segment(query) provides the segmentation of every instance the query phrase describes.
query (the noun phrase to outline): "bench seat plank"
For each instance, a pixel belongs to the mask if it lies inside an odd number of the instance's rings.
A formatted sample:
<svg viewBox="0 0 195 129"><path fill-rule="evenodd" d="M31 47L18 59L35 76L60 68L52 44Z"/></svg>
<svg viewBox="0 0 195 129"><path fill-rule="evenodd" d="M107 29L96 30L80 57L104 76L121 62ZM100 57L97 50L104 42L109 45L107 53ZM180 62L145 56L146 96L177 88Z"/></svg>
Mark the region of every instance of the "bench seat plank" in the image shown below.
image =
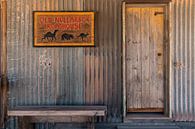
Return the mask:
<svg viewBox="0 0 195 129"><path fill-rule="evenodd" d="M30 106L27 106L23 107L18 107L8 110L8 116L42 116L42 117L46 116L50 117L57 116L55 117L62 116L105 116L107 108L105 107L107 106L48 106L40 107Z"/></svg>

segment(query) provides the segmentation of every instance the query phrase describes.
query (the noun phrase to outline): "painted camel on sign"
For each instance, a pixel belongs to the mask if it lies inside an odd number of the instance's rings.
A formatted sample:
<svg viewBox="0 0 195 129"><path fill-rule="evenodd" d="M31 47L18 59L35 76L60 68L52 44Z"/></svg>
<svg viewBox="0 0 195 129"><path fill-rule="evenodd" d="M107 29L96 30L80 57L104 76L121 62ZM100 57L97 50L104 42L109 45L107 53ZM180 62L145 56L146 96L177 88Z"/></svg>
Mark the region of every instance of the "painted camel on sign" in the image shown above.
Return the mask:
<svg viewBox="0 0 195 129"><path fill-rule="evenodd" d="M42 40L47 39L48 41L50 37L51 41L53 41L55 39L56 41L56 34L58 30L56 30L52 33L53 32L48 32L43 36Z"/></svg>

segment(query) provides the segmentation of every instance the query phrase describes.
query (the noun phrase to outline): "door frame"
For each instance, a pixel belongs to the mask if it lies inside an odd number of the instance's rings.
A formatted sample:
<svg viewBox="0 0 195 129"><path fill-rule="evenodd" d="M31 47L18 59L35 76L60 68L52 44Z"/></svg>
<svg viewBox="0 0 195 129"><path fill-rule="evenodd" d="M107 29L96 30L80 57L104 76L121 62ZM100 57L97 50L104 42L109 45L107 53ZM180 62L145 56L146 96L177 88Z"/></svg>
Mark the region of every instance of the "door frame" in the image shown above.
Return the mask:
<svg viewBox="0 0 195 129"><path fill-rule="evenodd" d="M126 17L126 13L125 15L127 4L129 8L130 7L152 7L150 6L157 7L164 7L165 11L164 28L165 32L164 30L165 35L164 36L165 50L167 54L166 53L166 57L165 64L167 69L164 70L165 74L165 78L164 83L165 81L164 100L165 100L164 105L164 116L162 117L166 117L170 118L172 117L171 108L171 94L172 78L173 76L171 64L172 56L170 55L174 55L172 53L172 34L171 23L172 15L171 17L172 11L172 7L171 0L127 0L123 2L122 3L122 47L122 68L123 94L122 93L123 97L123 120L124 122L124 118L127 117L127 106L126 87L126 60L125 62L126 56L126 42L125 37L126 33L125 29L126 25L125 23Z"/></svg>

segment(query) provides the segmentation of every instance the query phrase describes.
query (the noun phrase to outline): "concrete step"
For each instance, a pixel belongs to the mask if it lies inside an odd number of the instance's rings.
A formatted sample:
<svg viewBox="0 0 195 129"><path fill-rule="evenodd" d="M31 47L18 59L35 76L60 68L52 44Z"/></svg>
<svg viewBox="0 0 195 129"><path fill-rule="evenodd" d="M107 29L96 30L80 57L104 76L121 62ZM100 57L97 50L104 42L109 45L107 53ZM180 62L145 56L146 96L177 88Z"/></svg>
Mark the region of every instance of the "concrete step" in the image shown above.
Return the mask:
<svg viewBox="0 0 195 129"><path fill-rule="evenodd" d="M144 126L146 127L140 126L118 126L118 129L182 129L178 127L168 126Z"/></svg>
<svg viewBox="0 0 195 129"><path fill-rule="evenodd" d="M118 128L119 129L180 129L176 124L172 123L157 123L153 122L155 123L128 123L127 125L127 123L123 125L119 125Z"/></svg>

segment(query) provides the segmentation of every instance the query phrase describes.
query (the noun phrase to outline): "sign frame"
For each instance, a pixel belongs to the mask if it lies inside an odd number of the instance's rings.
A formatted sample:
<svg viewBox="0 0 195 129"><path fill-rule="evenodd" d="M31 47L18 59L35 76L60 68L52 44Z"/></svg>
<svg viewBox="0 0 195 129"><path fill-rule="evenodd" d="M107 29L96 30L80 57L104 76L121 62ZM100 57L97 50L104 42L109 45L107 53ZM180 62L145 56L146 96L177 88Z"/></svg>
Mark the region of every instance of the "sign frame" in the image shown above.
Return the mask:
<svg viewBox="0 0 195 129"><path fill-rule="evenodd" d="M36 47L74 47L94 47L95 45L95 12L93 11L33 11L33 46ZM57 39L56 38L55 36L53 40L53 37L45 37L46 33L55 34L55 31L60 30L56 29L52 31L46 32L45 33L45 34L42 34L42 41L40 42L37 41L40 40L40 34L36 33L38 32L38 16L47 16L47 17L51 16L55 17L56 15L63 16L67 16L68 15L73 17L74 15L78 17L79 16L85 16L85 15L90 17L90 26L87 28L91 28L87 30L89 33L80 33L80 35L74 35L74 39L75 38L80 38L80 40L79 42L73 41L71 43L71 39L73 39L73 37L68 37L70 38L65 37L66 42L61 42L53 41ZM60 38L64 38L62 36L62 34ZM74 31L72 30L73 31L72 33L74 34ZM87 41L83 40L86 39L87 39ZM83 29L85 29L84 26ZM61 40L63 39L58 39ZM70 22L69 24L71 24ZM38 37L39 35L39 39ZM76 30L75 31L76 33Z"/></svg>

